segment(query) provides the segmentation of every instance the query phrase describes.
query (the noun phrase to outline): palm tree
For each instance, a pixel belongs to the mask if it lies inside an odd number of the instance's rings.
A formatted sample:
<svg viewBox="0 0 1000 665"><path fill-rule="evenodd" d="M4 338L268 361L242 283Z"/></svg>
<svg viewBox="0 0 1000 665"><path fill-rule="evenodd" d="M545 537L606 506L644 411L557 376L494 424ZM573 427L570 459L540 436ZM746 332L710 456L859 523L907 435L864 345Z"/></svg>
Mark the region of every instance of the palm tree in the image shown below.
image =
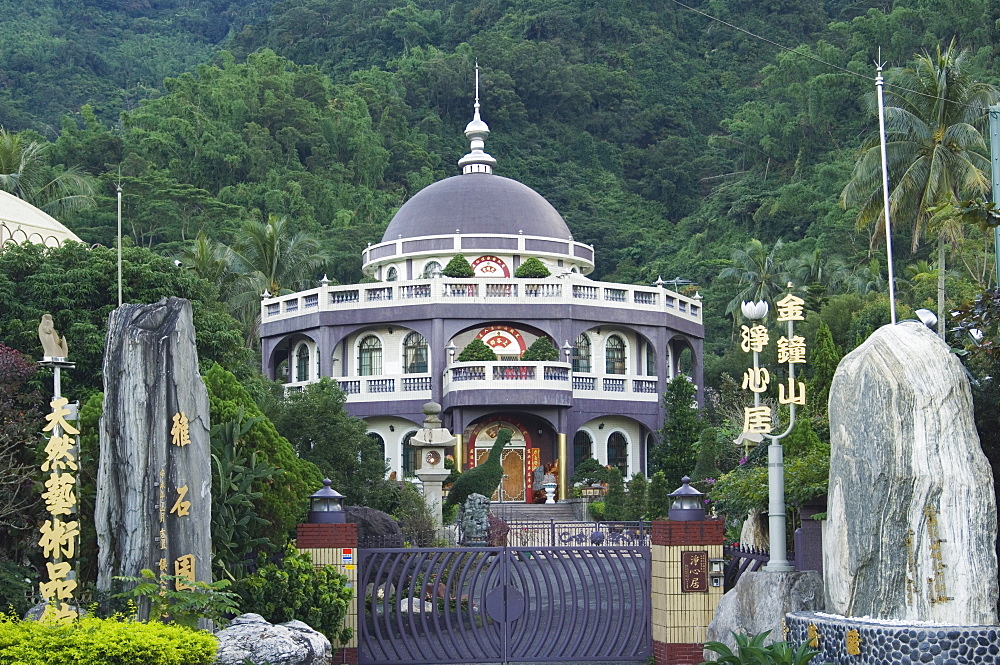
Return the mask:
<svg viewBox="0 0 1000 665"><path fill-rule="evenodd" d="M254 343L260 320L260 298L264 293L274 296L289 293L296 289L305 287L310 279L314 279L329 261L328 257L319 251L319 242L304 232L292 232L286 217L272 217L265 223L250 221L242 226L240 237L228 253L230 268L238 276L232 287L228 300L237 317L245 324L248 342Z"/></svg>
<svg viewBox="0 0 1000 665"><path fill-rule="evenodd" d="M990 190L989 165L982 130L987 118L987 108L1000 98L1000 92L994 86L974 81L963 68L967 51L956 52L954 39L945 52L938 48L935 56L919 55L912 68L899 68L889 71L885 110L888 160L890 180L890 213L894 223L908 225L911 232L911 251L915 251L926 232L935 208L986 194ZM876 234L884 225L880 147L878 136L870 140L856 163L852 178L841 193L842 207L859 205L858 226L862 228L878 223ZM943 249L947 234L938 232L939 275L944 276ZM939 332L944 333L943 294L939 294ZM877 112L873 96L868 96L872 111Z"/></svg>
<svg viewBox="0 0 1000 665"><path fill-rule="evenodd" d="M12 133L0 128L0 189L26 201L58 219L71 211L88 208L94 206L95 179L77 166L72 166L61 171L49 165L45 155L47 146L34 141L26 143L19 134Z"/></svg>
<svg viewBox="0 0 1000 665"><path fill-rule="evenodd" d="M789 274L776 256L783 244L781 240L776 241L773 247L769 250L757 239L751 239L746 246L733 252L730 266L724 269L718 276L723 279L730 278L737 279L740 290L728 304L726 310L727 314L733 313L736 321L740 316L740 306L743 301L768 301L771 305L771 311L774 311L773 300L786 290Z"/></svg>

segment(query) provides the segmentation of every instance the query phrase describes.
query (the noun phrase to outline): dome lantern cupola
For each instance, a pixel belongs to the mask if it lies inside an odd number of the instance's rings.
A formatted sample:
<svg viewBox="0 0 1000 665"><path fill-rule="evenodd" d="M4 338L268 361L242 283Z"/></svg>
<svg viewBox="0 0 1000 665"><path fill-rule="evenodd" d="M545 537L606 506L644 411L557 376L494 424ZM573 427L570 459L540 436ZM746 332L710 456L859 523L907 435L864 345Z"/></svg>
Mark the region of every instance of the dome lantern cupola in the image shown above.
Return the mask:
<svg viewBox="0 0 1000 665"><path fill-rule="evenodd" d="M490 132L488 125L480 118L479 85L479 70L477 61L475 68L475 92L474 115L473 120L467 125L464 133L470 141L470 152L461 158L457 164L461 167L463 174L481 173L492 174L496 161L493 157L484 151L485 141Z"/></svg>

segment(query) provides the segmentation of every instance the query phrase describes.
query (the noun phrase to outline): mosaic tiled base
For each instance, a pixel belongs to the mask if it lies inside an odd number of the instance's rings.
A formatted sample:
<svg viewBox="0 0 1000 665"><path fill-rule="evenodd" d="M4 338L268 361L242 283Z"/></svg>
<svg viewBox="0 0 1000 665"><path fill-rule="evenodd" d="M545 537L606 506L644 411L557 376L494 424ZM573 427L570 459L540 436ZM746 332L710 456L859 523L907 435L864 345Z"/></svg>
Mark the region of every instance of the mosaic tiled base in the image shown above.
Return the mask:
<svg viewBox="0 0 1000 665"><path fill-rule="evenodd" d="M902 623L886 623L853 618L837 617L809 612L799 612L786 615L787 640L795 647L816 637L821 654L812 660L813 665L960 665L997 665L1000 661L1000 626L963 626L928 624L906 625Z"/></svg>

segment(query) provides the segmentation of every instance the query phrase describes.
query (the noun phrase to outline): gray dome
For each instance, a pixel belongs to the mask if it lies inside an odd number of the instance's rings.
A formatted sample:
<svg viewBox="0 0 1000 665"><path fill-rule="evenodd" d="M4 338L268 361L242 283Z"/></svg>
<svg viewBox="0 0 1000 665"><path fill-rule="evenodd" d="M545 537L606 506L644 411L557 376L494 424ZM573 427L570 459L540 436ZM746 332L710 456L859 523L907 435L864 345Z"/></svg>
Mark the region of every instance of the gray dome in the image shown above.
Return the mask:
<svg viewBox="0 0 1000 665"><path fill-rule="evenodd" d="M554 207L539 194L520 182L492 174L471 173L447 178L423 188L401 207L391 221L383 237L383 242L405 238L452 234L458 229L463 234L502 234L540 236L568 240L571 234L564 220Z"/></svg>

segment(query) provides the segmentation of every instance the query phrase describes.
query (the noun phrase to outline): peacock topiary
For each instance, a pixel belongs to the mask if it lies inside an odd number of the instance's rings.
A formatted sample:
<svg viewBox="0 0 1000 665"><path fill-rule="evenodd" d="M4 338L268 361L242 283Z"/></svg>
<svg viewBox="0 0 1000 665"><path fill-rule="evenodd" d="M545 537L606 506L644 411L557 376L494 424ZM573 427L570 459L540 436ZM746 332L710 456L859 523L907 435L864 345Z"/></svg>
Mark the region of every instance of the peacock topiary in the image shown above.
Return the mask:
<svg viewBox="0 0 1000 665"><path fill-rule="evenodd" d="M500 430L485 462L461 474L454 482L449 492L445 506L463 505L470 494L480 494L486 497L491 497L501 482L503 475L503 470L501 462L501 451L510 442L512 435L511 430L504 428Z"/></svg>

